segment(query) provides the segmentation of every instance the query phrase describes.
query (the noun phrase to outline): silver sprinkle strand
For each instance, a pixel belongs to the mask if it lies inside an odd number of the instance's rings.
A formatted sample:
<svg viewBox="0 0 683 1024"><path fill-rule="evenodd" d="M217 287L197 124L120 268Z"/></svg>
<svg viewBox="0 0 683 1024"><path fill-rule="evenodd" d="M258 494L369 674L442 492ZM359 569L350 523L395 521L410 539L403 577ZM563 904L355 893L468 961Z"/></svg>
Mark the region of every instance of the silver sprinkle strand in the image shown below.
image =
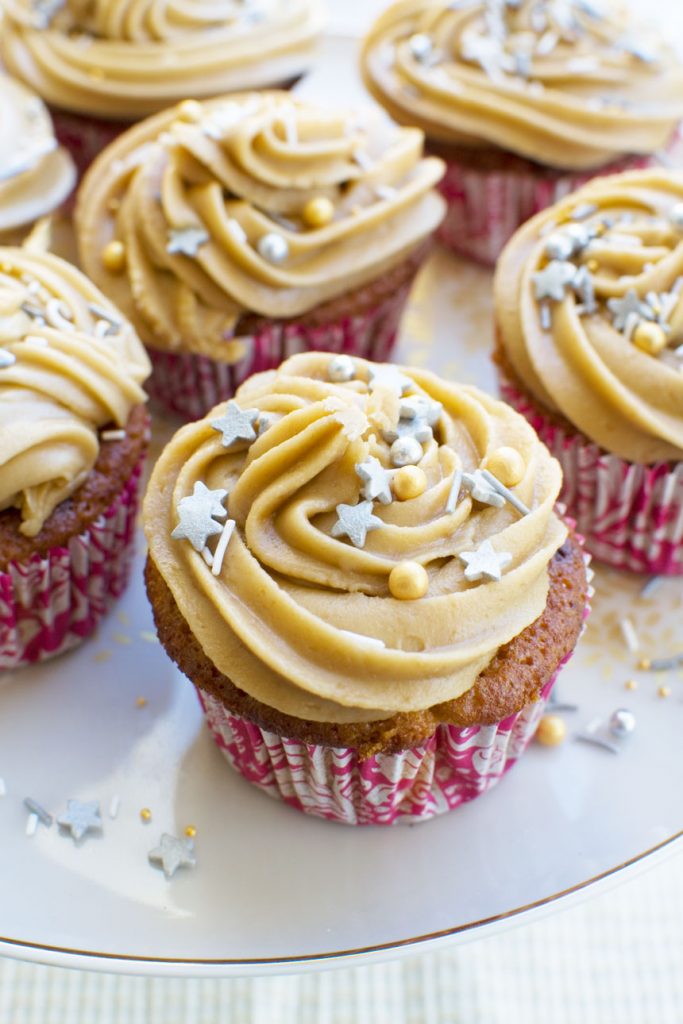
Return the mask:
<svg viewBox="0 0 683 1024"><path fill-rule="evenodd" d="M530 514L530 509L515 495L506 487L488 470L483 469L482 474L489 484L514 508L523 516Z"/></svg>
<svg viewBox="0 0 683 1024"><path fill-rule="evenodd" d="M447 499L445 509L446 513L450 514L454 512L457 505L462 484L463 477L462 470L458 469L454 473L453 478Z"/></svg>
<svg viewBox="0 0 683 1024"><path fill-rule="evenodd" d="M53 816L41 805L30 797L24 797L24 805L32 814L36 815L42 824L49 828L53 822Z"/></svg>

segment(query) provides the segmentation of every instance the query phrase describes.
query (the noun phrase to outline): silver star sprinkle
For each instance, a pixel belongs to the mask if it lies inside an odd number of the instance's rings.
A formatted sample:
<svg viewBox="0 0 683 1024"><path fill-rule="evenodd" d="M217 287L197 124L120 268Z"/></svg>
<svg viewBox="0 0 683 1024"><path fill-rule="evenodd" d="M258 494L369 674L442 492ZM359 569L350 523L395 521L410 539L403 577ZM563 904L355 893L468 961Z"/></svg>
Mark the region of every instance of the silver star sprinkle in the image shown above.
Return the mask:
<svg viewBox="0 0 683 1024"><path fill-rule="evenodd" d="M542 270L533 275L536 300L541 300L547 298L557 301L562 301L565 296L567 287L573 283L578 269L570 262L558 260L553 260Z"/></svg>
<svg viewBox="0 0 683 1024"><path fill-rule="evenodd" d="M347 536L354 546L361 548L365 545L368 532L380 528L384 525L382 520L373 514L373 503L369 499L354 505L340 504L335 507L338 518L331 531L332 536L336 538Z"/></svg>
<svg viewBox="0 0 683 1024"><path fill-rule="evenodd" d="M390 504L393 499L391 489L391 475L381 464L377 458L371 456L362 463L356 464L355 469L357 474L363 483L361 494L364 499L371 501L378 500L383 504Z"/></svg>
<svg viewBox="0 0 683 1024"><path fill-rule="evenodd" d="M197 255L199 248L209 240L209 234L204 228L192 226L181 228L173 228L169 230L166 249L167 253L172 254L181 254L190 257L194 257Z"/></svg>
<svg viewBox="0 0 683 1024"><path fill-rule="evenodd" d="M501 509L505 503L505 499L493 485L487 480L482 471L477 469L472 473L463 473L462 478L462 485L470 492L473 499L481 503L493 506Z"/></svg>
<svg viewBox="0 0 683 1024"><path fill-rule="evenodd" d="M399 397L412 387L414 382L400 371L395 365L386 364L373 364L369 369L369 376L368 389L371 392L380 387L395 392Z"/></svg>
<svg viewBox="0 0 683 1024"><path fill-rule="evenodd" d="M193 495L187 496L179 501L177 508L180 521L171 534L173 539L188 539L197 552L202 552L210 536L222 533L224 527L215 521L214 517L225 518L227 512L222 503L228 492L222 489L210 490L202 481L197 481L194 486Z"/></svg>
<svg viewBox="0 0 683 1024"><path fill-rule="evenodd" d="M100 806L98 801L82 802L70 798L67 802L67 811L56 820L60 827L69 831L74 840L78 843L90 832L102 832L102 822L100 812Z"/></svg>
<svg viewBox="0 0 683 1024"><path fill-rule="evenodd" d="M496 552L493 548L491 541L486 539L476 551L458 553L458 557L463 561L466 566L464 576L470 582L475 582L484 578L493 581L500 581L502 577L502 570L512 561L512 554L505 552Z"/></svg>
<svg viewBox="0 0 683 1024"><path fill-rule="evenodd" d="M148 855L150 862L161 867L166 878L170 880L179 868L193 868L196 864L196 859L194 855L194 844L190 838L179 838L167 833L163 833L160 838L159 845L150 851Z"/></svg>
<svg viewBox="0 0 683 1024"><path fill-rule="evenodd" d="M617 331L623 331L626 327L629 320L632 316L650 321L655 321L655 314L648 304L642 301L635 290L631 287L622 298L612 298L607 300L607 305L613 316L612 324Z"/></svg>
<svg viewBox="0 0 683 1024"><path fill-rule="evenodd" d="M211 421L211 427L221 433L223 446L229 447L238 441L252 441L257 437L254 425L258 419L260 414L258 409L241 409L237 402L230 400L227 405L223 414L218 419Z"/></svg>

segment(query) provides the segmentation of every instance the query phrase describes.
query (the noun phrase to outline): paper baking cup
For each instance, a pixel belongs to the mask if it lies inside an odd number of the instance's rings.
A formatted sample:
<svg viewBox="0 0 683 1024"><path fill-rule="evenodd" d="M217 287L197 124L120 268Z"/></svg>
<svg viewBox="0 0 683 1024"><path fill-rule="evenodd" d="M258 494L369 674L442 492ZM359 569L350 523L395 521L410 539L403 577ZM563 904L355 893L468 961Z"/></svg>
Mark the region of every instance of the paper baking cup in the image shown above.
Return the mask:
<svg viewBox="0 0 683 1024"><path fill-rule="evenodd" d="M0 670L11 670L56 656L77 645L92 632L114 601L122 595L128 581L135 537L139 486L144 457L138 464L120 494L108 509L81 534L71 538L67 546L51 548L44 557L37 553L25 562L11 563L6 571L0 573Z"/></svg>
<svg viewBox="0 0 683 1024"><path fill-rule="evenodd" d="M407 282L370 312L346 317L333 323L311 326L296 321L267 323L255 334L237 339L245 344L245 354L239 361L231 364L187 352L170 352L152 348L148 350L153 366L152 376L146 383L146 391L157 403L189 420L200 419L218 403L232 397L242 382L254 373L275 368L283 361L300 352L325 351L348 354L381 362L388 358L395 343L402 313L412 282Z"/></svg>
<svg viewBox="0 0 683 1024"><path fill-rule="evenodd" d="M131 127L132 122L120 121L110 121L64 111L53 107L49 107L57 140L71 155L76 165L79 181L99 154L122 133Z"/></svg>
<svg viewBox="0 0 683 1024"><path fill-rule="evenodd" d="M585 539L586 549L598 560L617 568L641 573L674 575L683 573L683 462L643 465L629 462L606 452L579 432L571 432L545 416L536 404L504 375L500 374L501 396L528 420L562 467L564 479L561 498Z"/></svg>
<svg viewBox="0 0 683 1024"><path fill-rule="evenodd" d="M632 157L620 160L588 173L555 173L551 170L541 168L535 173L531 164L528 169L521 168L517 158L510 158L510 166L490 170L469 167L454 160L446 159L447 170L439 188L447 203L446 217L437 232L439 241L454 252L487 265L494 265L506 243L520 226L539 211L554 204L595 177L658 164L653 157Z"/></svg>

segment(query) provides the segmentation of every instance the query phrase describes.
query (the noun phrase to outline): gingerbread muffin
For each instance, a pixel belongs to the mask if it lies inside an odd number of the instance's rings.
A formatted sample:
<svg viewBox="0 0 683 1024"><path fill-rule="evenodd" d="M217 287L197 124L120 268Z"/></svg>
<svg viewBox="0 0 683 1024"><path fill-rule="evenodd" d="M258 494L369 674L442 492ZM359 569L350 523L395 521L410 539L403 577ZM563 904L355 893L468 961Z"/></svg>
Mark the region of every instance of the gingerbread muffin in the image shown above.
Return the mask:
<svg viewBox="0 0 683 1024"><path fill-rule="evenodd" d="M131 124L186 98L200 99L247 89L290 86L310 67L324 22L320 0L252 0L248 3L211 0L189 4L183 0L151 0L142 7L127 0L66 0L38 3L33 0L4 0L0 55L6 67L46 101L52 111L59 140L71 150L81 173L108 143Z"/></svg>
<svg viewBox="0 0 683 1024"><path fill-rule="evenodd" d="M562 465L564 477L562 496L594 556L616 567L641 572L682 574L683 564L683 172L644 170L597 180L530 221L513 237L500 259L495 281L498 358L505 398L527 417Z"/></svg>
<svg viewBox="0 0 683 1024"><path fill-rule="evenodd" d="M259 788L308 813L352 824L423 820L478 796L502 777L530 741L559 670L573 652L585 618L588 588L585 561L578 538L555 512L561 470L523 418L473 387L447 383L428 372L316 352L293 357L275 371L255 375L204 420L181 429L164 450L154 470L143 509L149 548L146 580L161 643L198 690L209 727L230 764Z"/></svg>
<svg viewBox="0 0 683 1024"><path fill-rule="evenodd" d="M0 248L0 641L0 672L62 653L91 633L111 603L121 594L127 581L135 529L139 481L148 439L148 419L142 385L150 369L145 352L132 329L103 295L77 270L56 257L16 248Z"/></svg>
<svg viewBox="0 0 683 1024"><path fill-rule="evenodd" d="M683 116L683 66L674 51L654 32L636 23L625 5L614 0L522 0L506 3L489 0L455 3L444 0L397 0L376 21L365 39L362 55L362 73L368 89L399 123L420 126L425 132L430 150L445 159L448 168L441 187L449 208L439 236L452 250L492 265L508 239L523 221L597 175L655 163L655 154L675 144L678 124Z"/></svg>
<svg viewBox="0 0 683 1024"><path fill-rule="evenodd" d="M422 157L423 134L418 130L396 128L379 115L329 112L280 92L237 95L203 104L185 103L145 122L118 139L94 164L80 189L76 223L82 264L89 275L127 315L149 349L154 369L149 388L154 399L187 418L199 418L220 400L230 397L247 375L273 367L298 350L325 349L381 359L391 350L407 293L445 208L435 188L444 168L439 159Z"/></svg>

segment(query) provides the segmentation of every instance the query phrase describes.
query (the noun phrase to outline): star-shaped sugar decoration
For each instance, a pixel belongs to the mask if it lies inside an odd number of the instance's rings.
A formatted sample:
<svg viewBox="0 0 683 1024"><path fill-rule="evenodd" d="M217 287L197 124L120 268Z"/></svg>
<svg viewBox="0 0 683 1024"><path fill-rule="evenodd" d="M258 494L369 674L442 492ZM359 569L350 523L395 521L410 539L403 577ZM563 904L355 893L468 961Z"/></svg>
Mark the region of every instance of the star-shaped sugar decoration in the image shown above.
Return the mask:
<svg viewBox="0 0 683 1024"><path fill-rule="evenodd" d="M623 332L634 318L655 321L655 314L651 307L639 297L635 289L630 288L622 298L609 298L606 304L613 316L612 323L617 331Z"/></svg>
<svg viewBox="0 0 683 1024"><path fill-rule="evenodd" d="M397 366L385 363L371 365L369 369L369 379L368 386L370 393L379 388L383 388L394 392L399 396L401 396L414 385L413 381L399 370Z"/></svg>
<svg viewBox="0 0 683 1024"><path fill-rule="evenodd" d="M222 434L222 446L229 447L239 441L253 441L256 437L255 424L259 417L260 413L258 409L249 409L243 410L236 401L230 400L227 405L224 412L218 419L211 421L211 426Z"/></svg>
<svg viewBox="0 0 683 1024"><path fill-rule="evenodd" d="M380 528L384 525L382 520L373 514L373 503L369 500L365 500L355 505L342 504L336 505L337 521L332 527L331 534L336 538L346 536L356 547L361 548L365 546L368 532Z"/></svg>
<svg viewBox="0 0 683 1024"><path fill-rule="evenodd" d="M226 518L227 511L222 504L228 492L222 489L210 490L202 481L196 481L193 494L185 497L178 502L177 509L180 521L171 534L172 538L177 540L188 539L197 552L202 552L206 546L208 538L221 533L224 527L213 517Z"/></svg>
<svg viewBox="0 0 683 1024"><path fill-rule="evenodd" d="M481 503L493 506L499 508L503 507L505 503L505 499L500 493L484 475L482 471L478 469L471 473L463 473L462 478L462 485L470 492L473 499Z"/></svg>
<svg viewBox="0 0 683 1024"><path fill-rule="evenodd" d="M194 853L194 844L191 838L179 838L167 833L162 833L158 846L151 850L148 855L150 862L161 867L166 878L170 880L179 868L193 868L196 864L196 859Z"/></svg>
<svg viewBox="0 0 683 1024"><path fill-rule="evenodd" d="M70 798L67 802L67 811L56 820L61 828L68 830L75 841L79 842L90 832L102 832L102 821L100 811L100 805L98 801L82 802Z"/></svg>
<svg viewBox="0 0 683 1024"><path fill-rule="evenodd" d="M368 501L377 500L384 504L390 504L393 499L391 489L391 473L384 468L376 457L371 456L362 463L356 464L355 469L363 484L361 488L361 496Z"/></svg>
<svg viewBox="0 0 683 1024"><path fill-rule="evenodd" d="M170 254L181 254L190 257L196 257L199 248L209 240L209 233L203 228L195 226L188 226L181 228L171 228L168 233L166 251Z"/></svg>
<svg viewBox="0 0 683 1024"><path fill-rule="evenodd" d="M458 556L465 565L465 577L470 583L485 579L492 581L500 581L502 577L502 570L512 561L512 554L507 552L495 552L490 539L485 539L476 551L462 552Z"/></svg>
<svg viewBox="0 0 683 1024"><path fill-rule="evenodd" d="M578 270L575 265L567 261L559 260L552 260L545 268L533 275L535 296L538 301L548 298L554 301L562 301L565 297L567 288L573 284Z"/></svg>

